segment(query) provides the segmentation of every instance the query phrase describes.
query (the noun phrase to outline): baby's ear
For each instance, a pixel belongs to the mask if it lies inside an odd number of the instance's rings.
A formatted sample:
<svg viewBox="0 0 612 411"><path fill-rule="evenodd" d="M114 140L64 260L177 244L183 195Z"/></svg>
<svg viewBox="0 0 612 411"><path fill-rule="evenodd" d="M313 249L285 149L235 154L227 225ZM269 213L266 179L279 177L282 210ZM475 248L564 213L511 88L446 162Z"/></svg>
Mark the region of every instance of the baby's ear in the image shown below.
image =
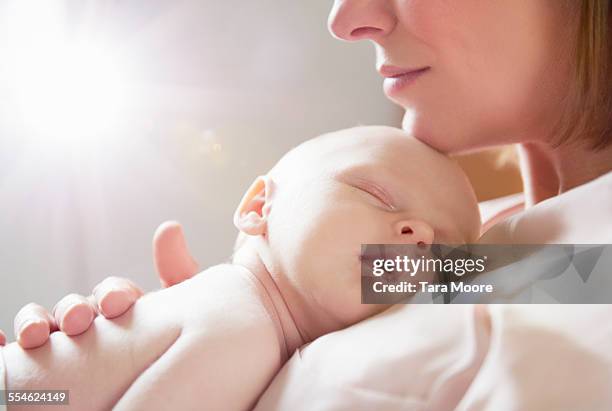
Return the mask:
<svg viewBox="0 0 612 411"><path fill-rule="evenodd" d="M272 185L271 179L267 176L258 176L251 185L243 197L234 214L234 224L240 231L252 236L263 235L267 232L267 219L271 202L270 196Z"/></svg>

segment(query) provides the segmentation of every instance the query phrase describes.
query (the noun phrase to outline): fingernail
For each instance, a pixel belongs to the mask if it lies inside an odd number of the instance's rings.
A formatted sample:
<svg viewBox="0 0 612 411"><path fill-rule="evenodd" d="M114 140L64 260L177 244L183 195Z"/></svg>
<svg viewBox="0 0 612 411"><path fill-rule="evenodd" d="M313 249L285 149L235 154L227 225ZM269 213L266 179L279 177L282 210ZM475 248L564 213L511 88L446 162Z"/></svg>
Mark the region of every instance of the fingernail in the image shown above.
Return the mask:
<svg viewBox="0 0 612 411"><path fill-rule="evenodd" d="M93 313L91 308L86 303L74 303L67 308L61 320L60 329L69 335L76 335L85 331L91 323L93 319ZM85 310L86 312L77 313L80 310Z"/></svg>
<svg viewBox="0 0 612 411"><path fill-rule="evenodd" d="M100 310L105 317L110 318L121 314L121 309L123 308L123 304L120 304L122 294L127 296L128 291L121 288L113 289L108 291L100 298L99 305Z"/></svg>
<svg viewBox="0 0 612 411"><path fill-rule="evenodd" d="M33 348L43 343L48 337L50 333L49 325L47 322L40 320L27 320L22 326L19 330L18 336L18 341L23 347L28 348ZM31 343L26 344L28 341L23 341L24 338Z"/></svg>
<svg viewBox="0 0 612 411"><path fill-rule="evenodd" d="M42 323L43 321L39 319L26 319L22 321L22 322L17 328L18 334L22 334L24 330L36 324Z"/></svg>

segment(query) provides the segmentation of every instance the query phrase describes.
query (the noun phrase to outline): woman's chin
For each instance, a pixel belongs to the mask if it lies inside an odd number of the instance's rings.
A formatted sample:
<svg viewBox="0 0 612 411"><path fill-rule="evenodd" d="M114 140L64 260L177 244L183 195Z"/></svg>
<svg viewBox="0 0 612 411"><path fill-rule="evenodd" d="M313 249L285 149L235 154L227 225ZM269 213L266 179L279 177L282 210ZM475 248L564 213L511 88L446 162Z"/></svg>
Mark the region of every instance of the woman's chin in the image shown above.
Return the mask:
<svg viewBox="0 0 612 411"><path fill-rule="evenodd" d="M482 150L485 145L483 141L480 141L476 138L466 138L462 134L440 131L433 131L420 122L415 121L410 128L404 130L408 132L420 141L440 152L446 154L464 154Z"/></svg>
<svg viewBox="0 0 612 411"><path fill-rule="evenodd" d="M448 153L455 149L453 141L451 141L447 138L437 138L438 134L434 133L425 126L422 121L418 121L414 116L410 117L406 114L401 128L420 141L441 152Z"/></svg>

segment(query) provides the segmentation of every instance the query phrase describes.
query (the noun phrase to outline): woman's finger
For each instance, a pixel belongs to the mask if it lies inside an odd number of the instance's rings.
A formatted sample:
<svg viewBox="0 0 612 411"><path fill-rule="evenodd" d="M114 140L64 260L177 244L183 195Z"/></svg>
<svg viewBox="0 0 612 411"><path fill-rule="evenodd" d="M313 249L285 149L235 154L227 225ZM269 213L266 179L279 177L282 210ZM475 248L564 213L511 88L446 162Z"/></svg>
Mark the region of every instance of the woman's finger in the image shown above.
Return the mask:
<svg viewBox="0 0 612 411"><path fill-rule="evenodd" d="M23 307L17 314L14 321L14 332L17 337L17 341L22 347L27 349L39 347L47 341L50 333L58 329L57 325L54 319L44 307L34 303L30 303Z"/></svg>
<svg viewBox="0 0 612 411"><path fill-rule="evenodd" d="M163 287L168 287L190 278L198 272L198 265L189 252L182 227L179 222L169 221L161 224L155 232L153 241L154 257L155 264Z"/></svg>
<svg viewBox="0 0 612 411"><path fill-rule="evenodd" d="M69 294L60 300L52 310L53 316L60 329L68 335L77 335L86 331L90 326L97 314L95 306L86 297L76 294Z"/></svg>
<svg viewBox="0 0 612 411"><path fill-rule="evenodd" d="M0 332L0 346L4 346L6 343L6 337L3 331L1 329Z"/></svg>
<svg viewBox="0 0 612 411"><path fill-rule="evenodd" d="M107 318L114 318L123 314L143 295L143 291L134 283L128 279L116 277L108 277L96 286L93 291L93 296L99 312Z"/></svg>

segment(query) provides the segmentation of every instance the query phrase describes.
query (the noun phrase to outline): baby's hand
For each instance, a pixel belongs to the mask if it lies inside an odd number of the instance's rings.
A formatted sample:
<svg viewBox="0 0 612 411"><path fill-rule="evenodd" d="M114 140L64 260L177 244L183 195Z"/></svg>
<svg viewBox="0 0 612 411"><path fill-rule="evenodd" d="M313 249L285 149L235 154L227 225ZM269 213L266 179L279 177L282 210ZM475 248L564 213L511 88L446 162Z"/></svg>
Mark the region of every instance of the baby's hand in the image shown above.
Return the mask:
<svg viewBox="0 0 612 411"><path fill-rule="evenodd" d="M141 289L128 279L115 277L108 277L94 288L92 295L86 297L76 294L70 294L58 302L50 314L43 306L32 303L24 306L15 317L14 328L18 343L24 348L35 348L44 344L48 339L50 333L59 330L69 335L77 335L83 333L89 328L95 317L99 312L107 318L115 318L125 313L143 293ZM177 222L165 222L155 231L153 243L155 264L163 287L167 287L181 282L195 275L198 271L198 265L190 255L186 244L182 227ZM6 340L4 335L0 329L0 345L4 344Z"/></svg>

